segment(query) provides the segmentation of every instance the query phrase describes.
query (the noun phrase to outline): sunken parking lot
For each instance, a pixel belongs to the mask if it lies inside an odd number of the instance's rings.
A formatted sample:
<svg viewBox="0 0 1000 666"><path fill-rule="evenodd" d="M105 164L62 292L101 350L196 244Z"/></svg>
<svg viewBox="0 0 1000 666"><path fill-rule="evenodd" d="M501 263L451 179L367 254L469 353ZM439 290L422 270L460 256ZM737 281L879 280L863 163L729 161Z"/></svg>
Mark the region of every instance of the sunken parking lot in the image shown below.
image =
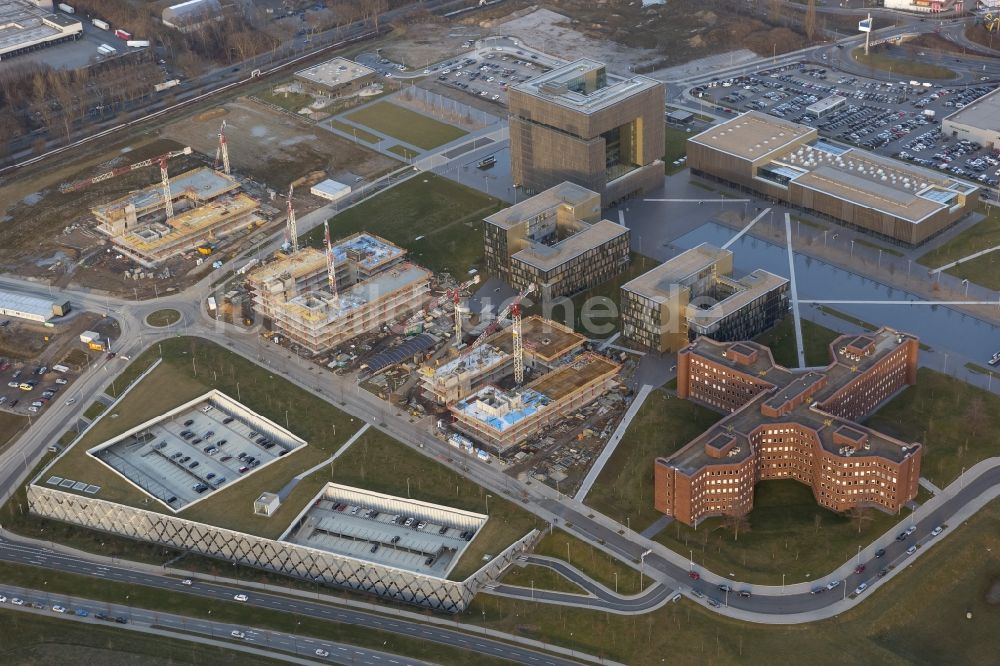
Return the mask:
<svg viewBox="0 0 1000 666"><path fill-rule="evenodd" d="M714 80L691 89L690 93L733 114L756 110L817 128L823 136L994 187L1000 184L1000 151L969 141L941 135L941 119L993 90L997 86L985 84L957 88L918 80L883 82L840 73L827 67L798 63L769 69L750 75Z"/></svg>
<svg viewBox="0 0 1000 666"><path fill-rule="evenodd" d="M509 87L525 82L550 69L536 62L537 56L521 51L511 53L492 52L481 55L471 55L450 60L425 70L425 74L432 75L445 86L505 106L507 102L506 94Z"/></svg>

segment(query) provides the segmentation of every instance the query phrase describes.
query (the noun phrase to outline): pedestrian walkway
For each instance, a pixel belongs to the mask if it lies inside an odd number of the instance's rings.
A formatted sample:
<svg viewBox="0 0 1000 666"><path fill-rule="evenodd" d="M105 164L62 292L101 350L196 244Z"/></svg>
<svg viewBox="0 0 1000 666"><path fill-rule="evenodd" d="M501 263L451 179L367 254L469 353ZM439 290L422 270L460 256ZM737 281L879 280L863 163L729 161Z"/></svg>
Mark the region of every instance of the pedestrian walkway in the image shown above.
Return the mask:
<svg viewBox="0 0 1000 666"><path fill-rule="evenodd" d="M669 516L663 515L639 533L644 537L648 539L653 539L669 525L674 520Z"/></svg>
<svg viewBox="0 0 1000 666"><path fill-rule="evenodd" d="M331 464L339 457L370 428L371 424L365 423L362 427L349 438L331 457L300 473L291 479L278 493L280 500L284 501L300 481L327 465Z"/></svg>
<svg viewBox="0 0 1000 666"><path fill-rule="evenodd" d="M924 477L920 477L919 482L920 485L935 495L942 493L941 489L936 486L929 480Z"/></svg>
<svg viewBox="0 0 1000 666"><path fill-rule="evenodd" d="M608 461L624 435L629 425L643 403L653 389L648 383L641 388L607 444L591 468L573 499L582 501L596 480L604 466Z"/></svg>

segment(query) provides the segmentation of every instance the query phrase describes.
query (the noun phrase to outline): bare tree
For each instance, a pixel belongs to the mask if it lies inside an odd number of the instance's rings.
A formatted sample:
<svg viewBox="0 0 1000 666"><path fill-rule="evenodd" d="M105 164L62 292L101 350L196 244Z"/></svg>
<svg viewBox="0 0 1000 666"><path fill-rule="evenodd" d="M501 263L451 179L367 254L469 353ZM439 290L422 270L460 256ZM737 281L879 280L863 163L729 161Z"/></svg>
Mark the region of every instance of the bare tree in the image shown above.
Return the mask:
<svg viewBox="0 0 1000 666"><path fill-rule="evenodd" d="M745 532L749 532L751 528L749 519L747 515L743 514L744 515L727 515L725 519L725 524L726 528L732 531L734 535L734 541L738 541L738 538L741 531Z"/></svg>
<svg viewBox="0 0 1000 666"><path fill-rule="evenodd" d="M770 0L768 17L770 22L776 25L780 24L782 18L783 6L783 0Z"/></svg>
<svg viewBox="0 0 1000 666"><path fill-rule="evenodd" d="M851 519L858 529L858 533L860 534L865 526L873 520L870 509L868 507L860 506L855 506L850 509L849 514Z"/></svg>
<svg viewBox="0 0 1000 666"><path fill-rule="evenodd" d="M813 40L817 29L817 17L815 0L808 0L804 21L804 30L807 37L811 42Z"/></svg>

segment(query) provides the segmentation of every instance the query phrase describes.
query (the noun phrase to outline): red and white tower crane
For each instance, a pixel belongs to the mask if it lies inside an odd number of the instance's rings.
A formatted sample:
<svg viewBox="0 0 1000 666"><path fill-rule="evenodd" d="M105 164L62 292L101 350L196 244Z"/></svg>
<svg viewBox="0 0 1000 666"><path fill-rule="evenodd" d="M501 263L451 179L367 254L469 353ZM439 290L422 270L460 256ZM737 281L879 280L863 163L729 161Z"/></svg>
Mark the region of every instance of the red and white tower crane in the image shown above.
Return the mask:
<svg viewBox="0 0 1000 666"><path fill-rule="evenodd" d="M222 159L223 171L226 175L230 174L230 164L227 141L225 133L226 122L223 118L218 135L219 139L219 146L218 146L215 158L215 168L218 169L220 154Z"/></svg>
<svg viewBox="0 0 1000 666"><path fill-rule="evenodd" d="M336 282L335 267L335 258L332 248L328 221L324 222L325 230L325 234L324 239L326 252L329 289L335 300L339 300Z"/></svg>
<svg viewBox="0 0 1000 666"><path fill-rule="evenodd" d="M523 342L521 324L521 301L536 290L535 284L530 284L519 293L512 300L482 332L476 340L460 353L461 358L468 355L498 329L503 319L508 316L512 317L513 350L515 383L522 384L524 376Z"/></svg>
<svg viewBox="0 0 1000 666"><path fill-rule="evenodd" d="M522 385L524 378L524 362L522 332L521 307L519 302L511 306L512 334L512 350L514 358L514 377L516 385Z"/></svg>
<svg viewBox="0 0 1000 666"><path fill-rule="evenodd" d="M169 152L163 155L125 166L117 168L94 177L70 183L65 183L59 186L60 192L66 193L79 190L94 184L105 181L136 170L158 164L161 172L161 181L163 185L167 218L172 217L173 213L172 201L170 197L169 180L167 172L167 163L169 159L183 155L189 155L193 152L190 146L183 149Z"/></svg>

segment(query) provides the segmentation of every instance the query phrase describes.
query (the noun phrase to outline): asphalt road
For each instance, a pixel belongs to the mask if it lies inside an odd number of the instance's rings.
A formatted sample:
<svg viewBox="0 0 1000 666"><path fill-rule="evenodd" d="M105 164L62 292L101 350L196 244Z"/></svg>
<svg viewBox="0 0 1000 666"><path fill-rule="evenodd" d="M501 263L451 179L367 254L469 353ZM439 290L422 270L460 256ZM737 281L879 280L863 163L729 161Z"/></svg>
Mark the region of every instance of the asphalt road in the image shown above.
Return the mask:
<svg viewBox="0 0 1000 666"><path fill-rule="evenodd" d="M250 607L295 614L382 631L468 650L518 663L542 666L570 666L579 662L553 655L545 654L516 645L475 635L473 626L467 633L433 625L336 606L289 596L284 596L194 579L191 585L184 585L181 579L134 570L125 566L94 563L85 558L67 555L5 537L0 537L0 560L52 570L97 577L103 580L146 586L178 593L189 594L221 602L242 603ZM248 602L235 602L232 597L241 593L248 595ZM246 631L246 627L235 625L219 625L227 628L225 633L234 629ZM102 602L89 602L91 610L106 607ZM186 619L185 628L197 627L196 620ZM134 614L137 610L118 603L119 609L123 608ZM162 614L145 611L145 618ZM63 604L76 609L80 604ZM200 621L207 627L207 621Z"/></svg>
<svg viewBox="0 0 1000 666"><path fill-rule="evenodd" d="M286 660L289 653L304 659L305 663L334 663L352 666L356 664L370 666L390 664L413 666L429 666L428 662L420 661L383 651L370 650L346 644L240 625L157 612L116 603L110 603L10 586L0 586L0 595L9 598L3 606L10 610L47 613L51 617L91 624L108 626L124 630L146 627L171 631L171 638L200 642L198 636L235 643L233 649L255 646L254 653L263 653L275 659ZM74 614L79 608L88 612L87 617L78 617ZM61 614L51 610L55 606L62 606L67 611ZM10 601L15 598L25 601L24 606L17 606ZM99 619L94 616L103 612L109 619ZM42 605L43 609L32 609L32 603ZM329 654L325 657L316 654L317 649ZM117 617L125 619L125 623L116 622ZM233 636L232 631L243 635Z"/></svg>

